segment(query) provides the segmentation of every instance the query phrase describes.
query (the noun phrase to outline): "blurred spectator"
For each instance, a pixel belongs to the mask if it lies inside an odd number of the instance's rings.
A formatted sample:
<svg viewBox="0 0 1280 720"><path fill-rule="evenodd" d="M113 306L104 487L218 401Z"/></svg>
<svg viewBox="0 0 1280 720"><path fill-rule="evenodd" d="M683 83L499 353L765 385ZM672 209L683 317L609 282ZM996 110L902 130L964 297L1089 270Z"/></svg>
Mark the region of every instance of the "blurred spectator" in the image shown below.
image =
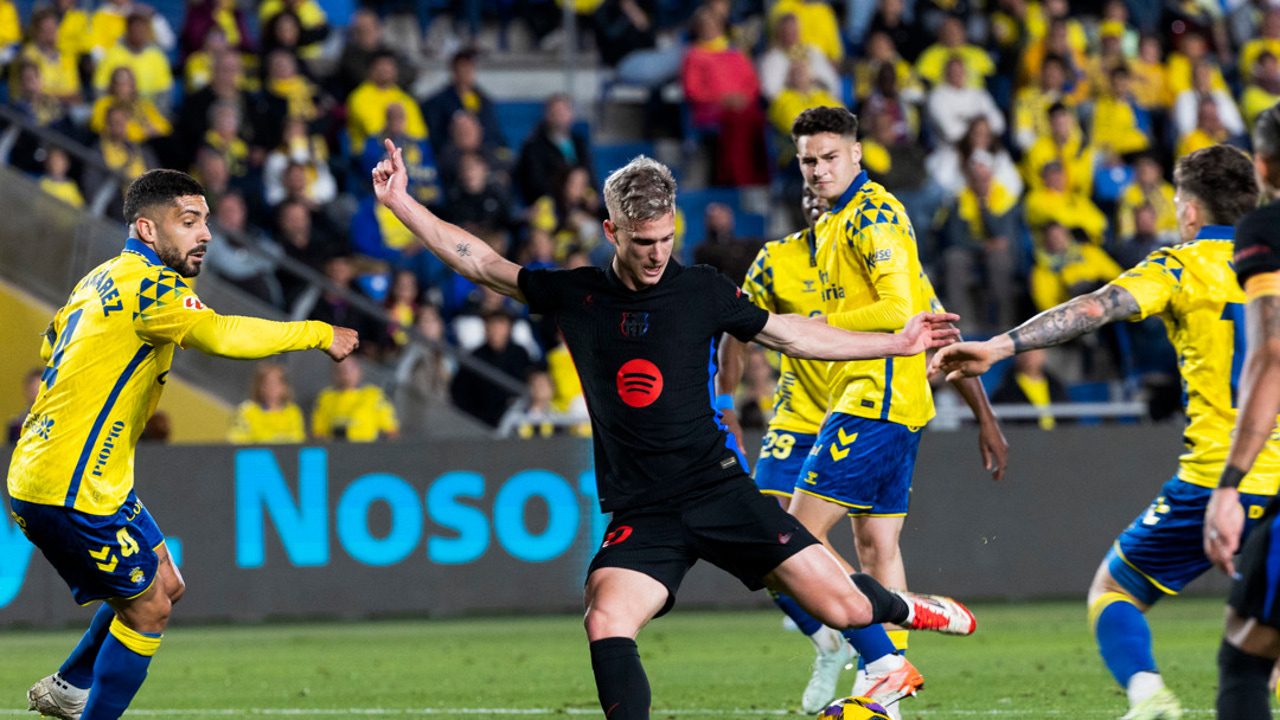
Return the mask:
<svg viewBox="0 0 1280 720"><path fill-rule="evenodd" d="M1040 138L1050 134L1050 109L1057 103L1071 108L1074 104L1066 98L1066 62L1056 54L1045 57L1042 64L1037 85L1028 85L1018 90L1014 100L1014 122L1013 137L1018 148L1025 152Z"/></svg>
<svg viewBox="0 0 1280 720"><path fill-rule="evenodd" d="M174 83L167 54L154 42L151 18L147 13L135 12L128 16L125 34L120 41L105 52L94 73L94 87L99 93L106 92L115 68L128 67L133 70L138 94L154 103L163 110L167 111L172 103L171 93Z"/></svg>
<svg viewBox="0 0 1280 720"><path fill-rule="evenodd" d="M768 116L775 132L782 138L790 138L792 125L801 112L808 108L824 106L843 107L843 103L816 79L806 59L796 59L788 66L785 85L773 96L768 109Z"/></svg>
<svg viewBox="0 0 1280 720"><path fill-rule="evenodd" d="M17 85L12 91L8 101L12 107L37 126L44 127L62 124L66 120L68 108L63 101L47 92L44 88L41 65L29 58L23 58L16 64Z"/></svg>
<svg viewBox="0 0 1280 720"><path fill-rule="evenodd" d="M65 150L56 146L48 146L45 152L45 173L39 178L39 187L45 192L60 199L73 207L80 208L84 207L84 199L75 181L69 178L70 160Z"/></svg>
<svg viewBox="0 0 1280 720"><path fill-rule="evenodd" d="M817 48L833 63L840 63L844 58L844 47L837 18L831 5L821 0L779 0L770 7L769 16L770 27L779 22L784 15L791 15L796 17L800 42Z"/></svg>
<svg viewBox="0 0 1280 720"><path fill-rule="evenodd" d="M361 337L375 339L360 350L363 352L375 350L377 346L376 339L381 334L380 329L372 326L372 317L352 304L347 295L360 294L355 284L356 270L352 257L344 255L338 255L328 259L324 265L324 274L330 285L324 286L321 294L310 314L309 319L322 321L332 325L352 328L358 331Z"/></svg>
<svg viewBox="0 0 1280 720"><path fill-rule="evenodd" d="M1060 224L1080 237L1094 243L1101 243L1108 224L1106 216L1086 195L1070 192L1062 164L1055 159L1041 166L1041 182L1025 196L1025 211L1028 224L1035 230L1051 222Z"/></svg>
<svg viewBox="0 0 1280 720"><path fill-rule="evenodd" d="M993 131L985 116L979 116L971 121L964 134L956 144L941 144L927 157L926 166L928 177L940 186L948 198L954 197L966 187L966 169L970 160L980 154L993 172L995 181L1015 199L1022 197L1024 186L1022 178L1010 155Z"/></svg>
<svg viewBox="0 0 1280 720"><path fill-rule="evenodd" d="M715 134L715 161L714 184L725 186L763 185L768 181L763 139L764 116L759 106L760 98L759 83L750 60L740 51L730 47L722 20L705 5L695 13L692 23L692 45L686 54L682 70L682 85L692 116L692 125L696 131Z"/></svg>
<svg viewBox="0 0 1280 720"><path fill-rule="evenodd" d="M312 179L308 174L306 166L291 162L286 167L280 180L284 192L281 204L288 202L299 202L307 209L310 219L310 231L323 246L339 249L347 244L346 238L331 213L337 213L338 209L332 204L326 204L316 200L312 188Z"/></svg>
<svg viewBox="0 0 1280 720"><path fill-rule="evenodd" d="M260 156L280 144L283 119L288 115L288 101L263 93L252 93L244 89L242 60L239 54L225 51L214 58L211 82L208 86L185 97L179 114L171 163L179 167L188 167L195 159L195 155L209 126L211 108L217 101L232 101L242 113L242 137L249 145L253 153Z"/></svg>
<svg viewBox="0 0 1280 720"><path fill-rule="evenodd" d="M386 127L388 108L394 105L400 106L405 116L405 121L400 133L415 140L427 139L428 127L415 100L397 84L398 72L398 61L394 53L388 50L382 50L373 54L369 64L366 79L352 91L346 102L348 117L348 131L353 148L365 149L367 140L381 135ZM437 126L437 133L445 126Z"/></svg>
<svg viewBox="0 0 1280 720"><path fill-rule="evenodd" d="M226 46L240 53L251 53L254 49L252 40L244 12L239 6L237 0L189 0L179 38L180 63L189 66L194 56L206 48L208 36L216 34L220 35Z"/></svg>
<svg viewBox="0 0 1280 720"><path fill-rule="evenodd" d="M105 126L107 109L114 106L124 107L130 111L127 133L130 140L137 143L143 143L155 138L169 135L173 128L168 119L150 99L139 97L132 69L127 66L119 66L112 72L108 89L94 104L89 126L93 132L101 134Z"/></svg>
<svg viewBox="0 0 1280 720"><path fill-rule="evenodd" d="M506 411L499 424L499 435L506 437L513 436L522 439L548 438L565 432L557 423L552 404L554 389L549 374L540 370L534 370L528 374L526 396L521 398Z"/></svg>
<svg viewBox="0 0 1280 720"><path fill-rule="evenodd" d="M65 53L77 60L90 51L91 45L89 30L89 15L84 8L79 7L79 0L54 0L51 6L58 19L57 45L61 52Z"/></svg>
<svg viewBox="0 0 1280 720"><path fill-rule="evenodd" d="M283 51L292 56L299 59L301 67L307 71L311 70L309 65L300 58L300 50L303 38L301 23L297 15L290 10L286 9L277 13L266 23L262 26L260 38L260 54L265 57L276 51Z"/></svg>
<svg viewBox="0 0 1280 720"><path fill-rule="evenodd" d="M157 165L149 151L128 138L128 125L131 115L130 109L125 106L115 105L107 110L105 126L102 134L97 143L97 151L107 170L122 175L125 183L130 182ZM86 187L98 187L106 178L86 178ZM115 203L111 203L113 211Z"/></svg>
<svg viewBox="0 0 1280 720"><path fill-rule="evenodd" d="M219 26L213 26L203 36L203 44L189 55L182 66L183 89L185 93L191 94L207 86L212 80L214 59L220 54L230 51L224 31Z"/></svg>
<svg viewBox="0 0 1280 720"><path fill-rule="evenodd" d="M1228 87L1219 66L1210 54L1209 46L1203 35L1198 32L1190 30L1176 37L1178 44L1178 50L1169 54L1166 64L1167 80L1170 96L1175 99L1182 93L1194 87L1194 67L1200 60L1209 61L1210 90L1226 92Z"/></svg>
<svg viewBox="0 0 1280 720"><path fill-rule="evenodd" d="M268 155L263 167L263 183L267 205L276 205L287 196L285 177L290 172L300 172L289 168L295 166L300 167L305 187L304 196L315 205L324 205L334 200L337 194L337 184L329 168L327 146L322 136L309 134L307 122L299 117L293 116L285 120L282 144Z"/></svg>
<svg viewBox="0 0 1280 720"><path fill-rule="evenodd" d="M759 430L765 429L773 415L775 393L777 378L763 349L753 346L748 348L742 383L738 391L737 405L740 409L739 418L741 425L744 429Z"/></svg>
<svg viewBox="0 0 1280 720"><path fill-rule="evenodd" d="M1233 135L1226 126L1219 112L1220 104L1210 97L1201 97L1197 103L1197 120L1194 129L1180 137L1176 147L1175 158L1181 158L1197 150L1217 144L1233 141ZM1236 112L1233 104L1232 113Z"/></svg>
<svg viewBox="0 0 1280 720"><path fill-rule="evenodd" d="M17 9L12 0L0 0L0 61L6 64L12 59L19 48L22 38L21 20Z"/></svg>
<svg viewBox="0 0 1280 720"><path fill-rule="evenodd" d="M286 255L316 270L321 270L329 259L342 251L341 247L322 236L313 237L311 225L311 215L304 203L294 200L285 200L276 210L276 236ZM278 276L284 290L286 303L292 304L298 293L307 283L282 271Z"/></svg>
<svg viewBox="0 0 1280 720"><path fill-rule="evenodd" d="M966 84L966 72L962 58L952 57L945 63L945 81L934 86L928 97L928 115L932 126L936 129L941 140L950 144L959 141L974 118L985 117L996 135L1003 134L1006 120L990 94L982 85L971 86Z"/></svg>
<svg viewBox="0 0 1280 720"><path fill-rule="evenodd" d="M421 304L421 292L417 277L412 271L402 269L394 272L391 284L384 305L389 321L377 338L373 339L384 353L395 355L409 343L411 330L416 326Z"/></svg>
<svg viewBox="0 0 1280 720"><path fill-rule="evenodd" d="M1163 49L1159 38L1151 35L1144 35L1139 42L1138 56L1130 61L1129 65L1133 74L1133 91L1135 99L1141 107L1149 111L1166 110L1172 106L1173 96L1169 83L1168 73L1163 60Z"/></svg>
<svg viewBox="0 0 1280 720"><path fill-rule="evenodd" d="M192 174L204 187L206 197L213 201L232 189L231 177L226 157L210 147L201 145L196 155L195 163L192 169Z"/></svg>
<svg viewBox="0 0 1280 720"><path fill-rule="evenodd" d="M459 176L454 184L450 185L441 214L447 220L481 236L497 233L506 233L510 224L512 209L510 198L502 185L493 179L488 164L481 154L473 152L462 156L459 165Z"/></svg>
<svg viewBox="0 0 1280 720"><path fill-rule="evenodd" d="M502 308L486 312L484 319L484 343L471 353L471 357L487 364L517 381L525 378L534 365L527 351L517 344L511 342L512 316ZM499 387L464 365L458 369L451 385L451 397L457 407L496 429L507 408L519 395Z"/></svg>
<svg viewBox="0 0 1280 720"><path fill-rule="evenodd" d="M1271 52L1263 51L1257 55L1250 79L1241 96L1240 108L1247 125L1251 131L1258 116L1264 111L1280 101L1280 60Z"/></svg>
<svg viewBox="0 0 1280 720"><path fill-rule="evenodd" d="M1175 189L1165 178L1159 162L1153 155L1145 154L1135 160L1135 179L1121 194L1117 212L1119 218L1118 237L1123 238L1134 233L1133 214L1138 207L1149 206L1155 214L1155 232L1171 243L1177 241L1178 235L1177 210L1174 201Z"/></svg>
<svg viewBox="0 0 1280 720"><path fill-rule="evenodd" d="M1163 236L1157 232L1157 213L1151 205L1145 204L1129 209L1123 209L1120 220L1122 227L1131 228L1130 232L1121 234L1112 255L1122 268L1132 268L1157 249L1170 243L1167 235Z"/></svg>
<svg viewBox="0 0 1280 720"><path fill-rule="evenodd" d="M278 308L284 308L283 291L275 275L276 262L272 259L282 255L281 248L247 223L248 212L244 198L239 192L231 191L212 199L214 203L211 221L212 241L209 245L205 261L211 271L248 293Z"/></svg>
<svg viewBox="0 0 1280 720"><path fill-rule="evenodd" d="M571 428L571 433L580 437L590 436L591 428L581 382L569 351L563 341L563 337L557 333L555 345L546 353L546 364L553 385L552 409L556 412L580 421Z"/></svg>
<svg viewBox="0 0 1280 720"><path fill-rule="evenodd" d="M800 42L799 22L794 14L788 13L777 17L774 22L771 47L760 58L758 67L762 94L766 100L772 101L785 89L792 66L799 61L806 64L815 84L831 94L838 95L841 90L840 78L833 64L818 47Z"/></svg>
<svg viewBox="0 0 1280 720"><path fill-rule="evenodd" d="M1280 56L1280 7L1270 6L1264 10L1256 36L1243 43L1239 53L1238 68L1242 73L1251 72L1260 56L1266 53L1276 56Z"/></svg>
<svg viewBox="0 0 1280 720"><path fill-rule="evenodd" d="M922 144L912 140L903 141L895 132L895 124L892 117L884 113L873 113L866 116L866 135L862 142L863 152L862 165L871 174L873 179L883 185L903 203L914 227L922 230L931 227L936 212L945 199L945 190L926 173L926 156ZM921 256L928 262L931 249L927 236L920 234Z"/></svg>
<svg viewBox="0 0 1280 720"><path fill-rule="evenodd" d="M1056 56L1061 60L1065 76L1063 101L1073 106L1087 100L1090 91L1087 74L1088 62L1085 55L1086 46L1071 41L1071 21L1065 18L1055 18L1050 20L1046 34L1031 44L1023 53L1022 78L1029 80L1040 76L1043 62L1050 56Z"/></svg>
<svg viewBox="0 0 1280 720"><path fill-rule="evenodd" d="M478 154L483 158L488 168L491 180L505 188L509 186L508 165L502 159L496 148L489 142L483 126L479 119L468 111L458 111L450 120L447 139L437 156L438 167L442 186L448 188L459 182L460 167L463 157L470 154Z"/></svg>
<svg viewBox="0 0 1280 720"><path fill-rule="evenodd" d="M476 70L477 52L469 47L454 54L450 62L451 78L449 83L427 100L424 106L424 115L427 127L438 130L431 137L433 148L443 163L443 148L447 137L439 129L449 127L459 111L465 111L475 117L481 125L485 142L497 152L507 152L508 143L501 130L494 105L488 95L476 85Z"/></svg>
<svg viewBox="0 0 1280 720"><path fill-rule="evenodd" d="M1151 120L1146 111L1139 107L1131 91L1130 73L1126 67L1122 66L1111 70L1108 83L1093 104L1091 138L1096 148L1105 155L1122 156L1145 150L1151 145Z"/></svg>
<svg viewBox="0 0 1280 720"><path fill-rule="evenodd" d="M1028 150L1024 158L1024 176L1033 190L1041 185L1044 166L1050 162L1057 162L1065 176L1067 191L1086 197L1091 196L1095 162L1095 151L1082 134L1073 111L1062 103L1057 103L1048 110L1050 134L1038 138Z"/></svg>
<svg viewBox="0 0 1280 720"><path fill-rule="evenodd" d="M915 61L924 46L924 41L927 36L914 18L908 16L905 0L880 0L865 37L865 45L868 55L875 55L871 52L872 38L879 34L883 34L896 50L907 61Z"/></svg>
<svg viewBox="0 0 1280 720"><path fill-rule="evenodd" d="M39 76L43 92L69 106L81 101L81 88L76 56L61 50L58 43L58 16L52 8L41 8L33 13L30 23L30 40L22 49L19 59L34 63L39 69Z"/></svg>
<svg viewBox="0 0 1280 720"><path fill-rule="evenodd" d="M467 282L471 290L462 301L463 305L450 324L450 329L458 347L469 353L482 346L486 341L488 331L485 320L494 313L506 315L508 319L510 342L522 348L532 360L541 360L542 350L529 319L522 315L522 306L486 286L476 286ZM491 237L483 238L497 253L505 249ZM452 289L454 296L464 287L460 285ZM456 307L458 303L454 297L453 302Z"/></svg>
<svg viewBox="0 0 1280 720"><path fill-rule="evenodd" d="M422 305L419 309L415 326L416 331L432 344L428 345L420 342L410 344L401 355L396 367L397 387L404 391L403 397L418 406L447 403L449 385L453 370L453 363L442 350L445 345L444 324L438 309L432 305Z"/></svg>
<svg viewBox="0 0 1280 720"><path fill-rule="evenodd" d="M1203 102L1210 101L1216 106L1216 116L1229 136L1242 136L1245 132L1244 122L1230 94L1225 90L1218 90L1213 87L1213 79L1216 66L1207 58L1203 58L1193 65L1192 86L1176 96L1173 115L1175 129L1179 139L1194 131L1200 124L1200 107Z"/></svg>
<svg viewBox="0 0 1280 720"><path fill-rule="evenodd" d="M383 53L391 53L397 69L395 83L402 88L410 86L414 77L412 70L385 41L382 21L375 12L367 8L359 8L352 16L347 39L330 81L334 95L339 98L345 98L369 77L373 65Z"/></svg>
<svg viewBox="0 0 1280 720"><path fill-rule="evenodd" d="M891 117L896 143L913 142L919 139L921 129L918 106L923 104L924 95L913 73L907 67L907 82L912 84L904 88L901 74L896 68L902 68L887 62L879 65L864 105L864 113L874 113ZM875 35L873 39L883 35Z"/></svg>
<svg viewBox="0 0 1280 720"><path fill-rule="evenodd" d="M239 109L232 101L218 101L210 109L210 126L202 139L202 149L209 149L223 157L233 182L245 178L250 170L250 161L248 144L241 137L241 119Z"/></svg>
<svg viewBox="0 0 1280 720"><path fill-rule="evenodd" d="M36 399L40 388L43 371L42 367L29 369L23 379L23 396L26 409L10 420L7 425L7 441L9 445L15 445L20 438L30 410Z"/></svg>
<svg viewBox="0 0 1280 720"><path fill-rule="evenodd" d="M323 43L330 31L326 13L320 3L315 0L264 0L259 7L259 23L264 29L264 40L267 36L266 28L271 27L277 15L288 12L293 15L298 23L298 53L301 58L309 60L320 57Z"/></svg>
<svg viewBox="0 0 1280 720"><path fill-rule="evenodd" d="M912 65L900 53L891 36L883 32L873 31L867 38L864 56L856 60L853 66L853 83L855 97L860 101L866 101L877 93L898 97L912 104L918 104L924 101L924 91ZM892 87L892 93L886 90Z"/></svg>
<svg viewBox="0 0 1280 720"><path fill-rule="evenodd" d="M1015 321L1016 302L1014 284L1018 258L1017 245L1021 230L1018 215L1018 196L1012 193L995 178L989 157L982 153L971 157L966 166L966 186L944 212L939 234L939 244L942 250L946 307L961 316L960 327L968 335L980 330L1011 327Z"/></svg>
<svg viewBox="0 0 1280 720"><path fill-rule="evenodd" d="M316 120L327 108L317 88L298 68L298 59L291 53L282 49L276 49L266 55L263 94L284 102L289 116L301 117L309 122Z"/></svg>
<svg viewBox="0 0 1280 720"><path fill-rule="evenodd" d="M293 393L283 365L270 362L261 362L255 368L249 399L237 406L228 435L228 442L235 444L290 444L306 442L306 431L302 410L293 400Z"/></svg>
<svg viewBox="0 0 1280 720"><path fill-rule="evenodd" d="M1099 247L1091 243L1075 242L1066 227L1056 222L1051 222L1042 228L1041 249L1037 250L1035 263L1029 279L1031 296L1037 311L1044 311L1074 297L1092 292L1119 275L1124 270Z"/></svg>
<svg viewBox="0 0 1280 720"><path fill-rule="evenodd" d="M986 50L978 46L969 43L964 21L960 17L948 16L943 22L938 34L938 41L923 51L916 62L916 69L921 78L935 87L943 83L947 64L952 58L957 58L961 61L964 72L961 81L961 86L982 87L986 78L994 73L995 66Z"/></svg>
<svg viewBox="0 0 1280 720"><path fill-rule="evenodd" d="M146 19L150 27L147 37L154 40L163 51L175 47L176 38L172 28L164 17L146 5L128 0L104 0L93 13L89 20L88 33L88 49L102 62L101 58L113 48L128 34L128 20L131 16L139 15Z"/></svg>
<svg viewBox="0 0 1280 720"><path fill-rule="evenodd" d="M1047 350L1035 349L1017 354L1013 360L1013 368L1007 373L991 396L992 404L1029 405L1041 409L1037 423L1042 430L1053 430L1057 423L1049 407L1052 403L1064 403L1069 401L1065 386L1053 375L1045 369ZM1030 421L1011 421L1025 423Z"/></svg>
<svg viewBox="0 0 1280 720"><path fill-rule="evenodd" d="M634 53L654 48L656 44L656 27L654 21L655 2L651 0L605 0L597 10L595 26L596 45L602 62L609 67L618 67L621 75L620 62Z"/></svg>
<svg viewBox="0 0 1280 720"><path fill-rule="evenodd" d="M378 386L363 384L362 361L355 354L334 365L333 384L320 392L313 408L311 426L313 438L323 441L372 442L380 440L393 440L399 438L399 423L395 409Z"/></svg>
<svg viewBox="0 0 1280 720"><path fill-rule="evenodd" d="M595 187L596 183L590 175L592 160L589 140L581 133L574 131L574 111L572 99L566 94L554 94L546 101L542 121L522 146L514 172L516 184L526 205L552 193L552 182L572 166L580 166L588 169L588 186Z"/></svg>
<svg viewBox="0 0 1280 720"><path fill-rule="evenodd" d="M704 214L704 238L694 251L694 263L709 264L737 281L741 281L761 246L761 240L757 238L737 238L735 227L735 217L732 209L723 203L714 202L707 204Z"/></svg>
<svg viewBox="0 0 1280 720"><path fill-rule="evenodd" d="M400 149L408 177L408 190L418 201L427 206L434 206L442 201L439 174L431 144L423 137L414 137L409 130L409 112L416 112L417 106L411 102L407 104L393 103L387 106L385 124L381 136L370 136L366 139L360 163L367 174L386 156L384 139L389 139Z"/></svg>

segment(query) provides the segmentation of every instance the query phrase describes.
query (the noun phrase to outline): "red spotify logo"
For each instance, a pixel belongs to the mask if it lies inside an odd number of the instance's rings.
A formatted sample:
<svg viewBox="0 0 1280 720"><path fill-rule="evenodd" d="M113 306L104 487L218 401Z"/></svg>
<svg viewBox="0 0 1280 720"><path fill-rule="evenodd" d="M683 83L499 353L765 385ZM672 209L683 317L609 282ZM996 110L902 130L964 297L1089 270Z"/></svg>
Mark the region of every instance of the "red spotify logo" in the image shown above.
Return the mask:
<svg viewBox="0 0 1280 720"><path fill-rule="evenodd" d="M657 400L663 389L663 377L656 365L646 359L632 359L621 366L617 373L616 381L619 394L624 403L633 408L647 407Z"/></svg>

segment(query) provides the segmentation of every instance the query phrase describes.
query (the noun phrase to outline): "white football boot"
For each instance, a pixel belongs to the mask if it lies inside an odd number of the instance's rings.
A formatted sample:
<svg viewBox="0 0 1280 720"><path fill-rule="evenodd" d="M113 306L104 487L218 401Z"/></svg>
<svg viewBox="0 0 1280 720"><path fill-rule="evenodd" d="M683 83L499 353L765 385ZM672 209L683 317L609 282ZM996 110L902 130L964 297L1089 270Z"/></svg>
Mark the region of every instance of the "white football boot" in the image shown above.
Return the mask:
<svg viewBox="0 0 1280 720"><path fill-rule="evenodd" d="M59 674L55 673L40 680L28 690L29 709L38 712L43 716L58 718L62 720L79 720L87 701L88 690L75 687L66 682Z"/></svg>

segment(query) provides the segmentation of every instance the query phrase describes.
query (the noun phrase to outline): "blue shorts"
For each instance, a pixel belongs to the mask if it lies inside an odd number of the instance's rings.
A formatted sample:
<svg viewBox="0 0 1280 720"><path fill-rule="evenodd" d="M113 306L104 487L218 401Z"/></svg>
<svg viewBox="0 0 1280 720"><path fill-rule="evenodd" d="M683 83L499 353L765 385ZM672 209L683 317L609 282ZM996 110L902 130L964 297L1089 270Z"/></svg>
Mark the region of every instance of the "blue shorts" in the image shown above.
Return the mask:
<svg viewBox="0 0 1280 720"><path fill-rule="evenodd" d="M911 485L921 432L893 422L863 418L842 413L833 413L824 425L795 483L795 491L812 495L848 507L850 516L898 517L907 515Z"/></svg>
<svg viewBox="0 0 1280 720"><path fill-rule="evenodd" d="M10 500L13 517L26 536L44 555L69 587L76 602L82 605L109 598L129 599L144 593L154 582L158 567L157 549L164 541L164 536L152 517L132 491L123 506L113 515L92 515L64 507L31 503L15 499Z"/></svg>
<svg viewBox="0 0 1280 720"><path fill-rule="evenodd" d="M1185 482L1175 476L1165 483L1156 499L1119 535L1106 559L1109 572L1116 581L1136 598L1149 606L1164 596L1176 594L1212 566L1203 551L1204 515L1213 489ZM1260 520L1272 497L1241 493L1240 498L1246 517L1245 536Z"/></svg>
<svg viewBox="0 0 1280 720"><path fill-rule="evenodd" d="M806 458L815 443L817 434L796 433L783 430L770 430L762 439L762 446L753 477L758 488L762 493L787 497L791 495L799 477Z"/></svg>

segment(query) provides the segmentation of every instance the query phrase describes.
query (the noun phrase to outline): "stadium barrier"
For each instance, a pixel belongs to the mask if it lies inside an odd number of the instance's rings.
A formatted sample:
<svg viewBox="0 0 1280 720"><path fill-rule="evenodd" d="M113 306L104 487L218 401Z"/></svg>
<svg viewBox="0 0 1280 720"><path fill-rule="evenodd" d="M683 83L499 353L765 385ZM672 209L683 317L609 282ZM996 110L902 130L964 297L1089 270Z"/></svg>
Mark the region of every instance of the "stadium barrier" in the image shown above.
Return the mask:
<svg viewBox="0 0 1280 720"><path fill-rule="evenodd" d="M137 453L138 492L169 537L190 588L177 612L185 622L287 618L339 618L579 611L585 570L607 523L596 509L590 442L565 438L540 441L494 441L240 448L221 446L142 446ZM1117 533L1142 512L1174 470L1181 445L1177 426L1066 427L1050 432L1010 427L1010 477L997 484L981 469L975 435L970 432L930 433L923 441L903 547L913 587L971 598L1082 598L1094 570ZM82 624L89 610L77 608L61 581L6 514L0 524L0 627ZM767 602L762 593L751 594L728 575L700 563L679 593L681 606L755 607ZM1225 583L1213 570L1193 589L1225 596ZM837 530L837 544L850 553L848 532Z"/></svg>

